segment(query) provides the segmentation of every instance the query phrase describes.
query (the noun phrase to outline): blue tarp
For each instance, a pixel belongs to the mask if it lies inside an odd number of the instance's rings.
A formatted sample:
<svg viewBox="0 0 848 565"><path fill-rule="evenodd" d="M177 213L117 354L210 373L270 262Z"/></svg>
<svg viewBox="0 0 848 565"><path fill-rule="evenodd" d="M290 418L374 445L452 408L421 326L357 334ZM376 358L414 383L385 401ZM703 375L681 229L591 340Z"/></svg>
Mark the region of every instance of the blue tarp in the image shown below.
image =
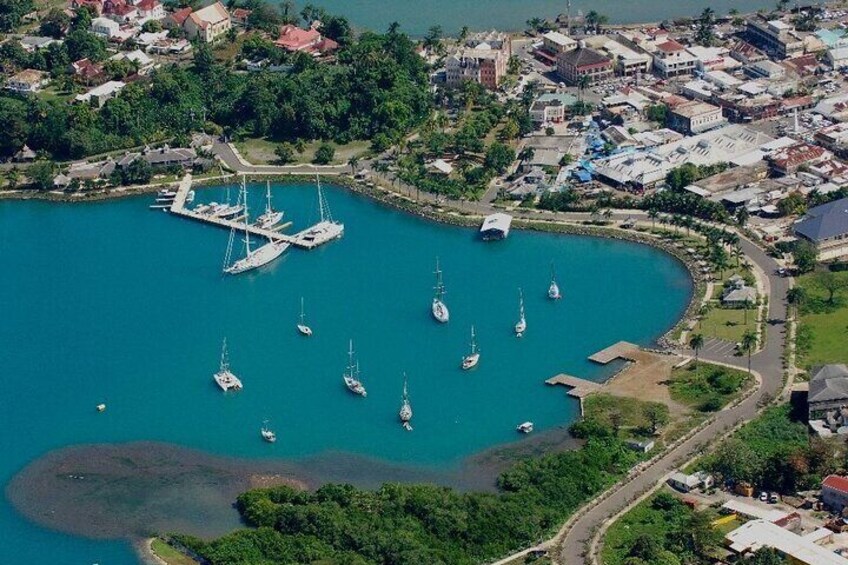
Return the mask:
<svg viewBox="0 0 848 565"><path fill-rule="evenodd" d="M590 182L592 178L591 173L585 170L574 170L573 175L581 182Z"/></svg>

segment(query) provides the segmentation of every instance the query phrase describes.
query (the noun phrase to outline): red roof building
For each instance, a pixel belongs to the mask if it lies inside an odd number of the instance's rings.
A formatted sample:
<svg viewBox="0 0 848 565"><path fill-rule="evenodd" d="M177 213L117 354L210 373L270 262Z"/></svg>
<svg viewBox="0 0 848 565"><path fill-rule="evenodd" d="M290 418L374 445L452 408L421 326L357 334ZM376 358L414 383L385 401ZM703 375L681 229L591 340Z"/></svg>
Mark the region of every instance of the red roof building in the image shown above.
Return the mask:
<svg viewBox="0 0 848 565"><path fill-rule="evenodd" d="M292 24L288 24L281 27L279 36L275 43L279 47L292 51L308 51L315 47L321 40L321 35L316 29L312 28L305 30Z"/></svg>
<svg viewBox="0 0 848 565"><path fill-rule="evenodd" d="M183 24L192 12L192 7L186 7L172 13L168 18L169 22L173 24L178 27L182 27Z"/></svg>
<svg viewBox="0 0 848 565"><path fill-rule="evenodd" d="M822 483L822 500L827 507L837 512L841 512L844 507L848 504L848 478L836 475L829 475Z"/></svg>
<svg viewBox="0 0 848 565"><path fill-rule="evenodd" d="M233 24L238 26L245 27L247 23L248 19L252 13L252 10L247 9L243 8L234 8L231 13L231 19Z"/></svg>
<svg viewBox="0 0 848 565"><path fill-rule="evenodd" d="M657 45L656 48L660 51L667 53L671 53L685 50L685 47L673 39L670 39L666 41Z"/></svg>
<svg viewBox="0 0 848 565"><path fill-rule="evenodd" d="M767 157L772 167L777 173L784 174L788 174L796 171L802 165L811 165L819 163L828 159L832 156L827 150L822 147L804 142L800 142L782 149Z"/></svg>
<svg viewBox="0 0 848 565"><path fill-rule="evenodd" d="M70 72L76 79L85 84L88 85L101 82L103 78L103 74L102 67L95 64L87 58L85 58L72 63L70 64Z"/></svg>

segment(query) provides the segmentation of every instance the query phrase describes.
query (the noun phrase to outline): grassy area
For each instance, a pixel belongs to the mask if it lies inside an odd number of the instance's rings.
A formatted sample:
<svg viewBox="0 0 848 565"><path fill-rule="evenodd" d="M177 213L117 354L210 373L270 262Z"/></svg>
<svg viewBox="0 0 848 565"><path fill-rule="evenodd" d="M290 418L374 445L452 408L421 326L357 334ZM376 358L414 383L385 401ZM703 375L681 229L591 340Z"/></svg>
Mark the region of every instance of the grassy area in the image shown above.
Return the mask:
<svg viewBox="0 0 848 565"><path fill-rule="evenodd" d="M55 85L50 85L38 93L38 97L46 101L50 101L67 102L73 98L76 94L74 91L60 91Z"/></svg>
<svg viewBox="0 0 848 565"><path fill-rule="evenodd" d="M638 437L652 436L652 423L649 415L652 410L656 410L663 415L662 419L667 421L669 412L668 407L662 403L645 401L633 398L621 397L603 393L589 395L584 401L584 420L595 422L608 429L618 428L623 436Z"/></svg>
<svg viewBox="0 0 848 565"><path fill-rule="evenodd" d="M748 308L746 324L746 314L744 309L728 309L719 307L717 302L713 301L712 307L703 320L699 320L694 331L703 334L705 338L717 338L733 342L740 342L744 333L748 331L756 332L757 326L756 322L757 314L756 307Z"/></svg>
<svg viewBox="0 0 848 565"><path fill-rule="evenodd" d="M670 385L671 396L676 401L704 412L711 412L719 410L729 402L742 390L750 385L750 377L745 371L699 362L690 364L673 370Z"/></svg>
<svg viewBox="0 0 848 565"><path fill-rule="evenodd" d="M799 278L798 285L805 289L807 298L801 309L801 323L797 340L800 365L809 366L827 363L844 363L848 362L848 309L848 272L833 273L845 285L841 291L835 293L835 301L831 304L827 303L828 293L816 283L814 275L805 275Z"/></svg>
<svg viewBox="0 0 848 565"><path fill-rule="evenodd" d="M241 141L235 142L235 146L246 160L254 164L276 164L277 158L274 152L279 143L265 138L246 138ZM344 145L333 144L335 151L335 157L332 164L337 165L345 165L352 156L361 156L369 151L370 143L362 140L357 140ZM306 144L305 149L302 154L295 151L293 164L311 163L314 158L315 152L322 142L318 141L313 141Z"/></svg>
<svg viewBox="0 0 848 565"><path fill-rule="evenodd" d="M166 562L170 565L197 565L197 562L193 559L178 551L159 538L155 538L152 542L151 547L156 556L157 556Z"/></svg>

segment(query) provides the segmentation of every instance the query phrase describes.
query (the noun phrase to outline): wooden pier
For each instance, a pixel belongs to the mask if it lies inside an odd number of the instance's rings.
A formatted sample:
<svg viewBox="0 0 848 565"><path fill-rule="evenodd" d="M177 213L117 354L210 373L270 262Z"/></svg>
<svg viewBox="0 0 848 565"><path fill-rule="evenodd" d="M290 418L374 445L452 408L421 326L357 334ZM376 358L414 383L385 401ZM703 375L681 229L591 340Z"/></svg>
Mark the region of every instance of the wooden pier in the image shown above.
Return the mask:
<svg viewBox="0 0 848 565"><path fill-rule="evenodd" d="M570 388L568 395L581 399L602 388L602 384L565 374L560 374L544 381L549 385L563 385Z"/></svg>
<svg viewBox="0 0 848 565"><path fill-rule="evenodd" d="M250 224L246 225L247 218L243 216L229 219L196 212L186 208L186 200L192 184L192 174L186 174L179 184L176 195L169 211L176 215L228 229L234 229L241 232L246 231L252 235L265 238L271 241L286 243L301 248L309 250L341 236L343 232L343 225L325 221L292 235L284 234L279 231L290 226L291 222L276 226L272 229L264 229Z"/></svg>
<svg viewBox="0 0 848 565"><path fill-rule="evenodd" d="M635 354L640 350L637 345L624 341L620 341L590 356L588 360L605 365L617 359L631 361L635 361Z"/></svg>

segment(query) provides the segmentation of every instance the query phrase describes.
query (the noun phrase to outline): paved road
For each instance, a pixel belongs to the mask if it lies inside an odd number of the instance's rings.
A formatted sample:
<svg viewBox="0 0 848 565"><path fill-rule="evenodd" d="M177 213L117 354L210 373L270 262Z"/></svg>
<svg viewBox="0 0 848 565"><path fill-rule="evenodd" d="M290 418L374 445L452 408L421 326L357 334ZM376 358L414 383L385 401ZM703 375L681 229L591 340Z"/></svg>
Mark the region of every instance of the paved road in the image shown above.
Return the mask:
<svg viewBox="0 0 848 565"><path fill-rule="evenodd" d="M648 490L660 481L665 475L674 470L681 459L693 455L698 447L730 430L738 421L752 418L756 415L759 403L764 396L777 397L783 385L782 362L787 312L785 297L791 280L776 275L777 263L757 246L743 238L740 243L744 253L768 275L769 297L765 346L751 358L752 368L762 376L763 381L760 389L754 394L735 408L718 413L714 422L676 449L672 451L609 497L595 506L575 522L562 543L560 553L554 556L557 562L569 565L590 562L582 554L594 531L609 518L624 509L635 496ZM746 368L747 359L743 357L728 357L720 350L702 352L701 357Z"/></svg>

